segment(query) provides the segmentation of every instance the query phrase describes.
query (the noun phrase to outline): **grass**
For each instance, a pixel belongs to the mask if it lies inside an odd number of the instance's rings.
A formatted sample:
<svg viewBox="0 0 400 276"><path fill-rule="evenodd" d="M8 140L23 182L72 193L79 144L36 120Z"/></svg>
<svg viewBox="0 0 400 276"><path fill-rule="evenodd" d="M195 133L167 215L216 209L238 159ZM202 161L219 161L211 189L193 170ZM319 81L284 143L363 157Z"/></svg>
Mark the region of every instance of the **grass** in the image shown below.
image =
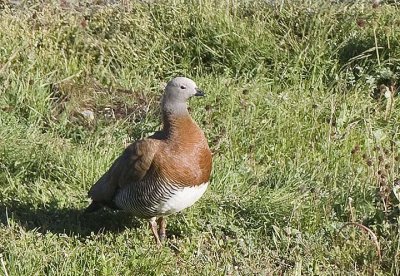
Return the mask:
<svg viewBox="0 0 400 276"><path fill-rule="evenodd" d="M13 6L2 3L0 11L0 269L4 275L171 275L328 274L391 275L400 274L399 199L393 191L399 184L400 113L396 103L400 70L399 5L390 2L373 9L369 2L284 1L280 4L267 4L262 1L207 1L136 2L124 5L73 4L32 2ZM169 218L169 237L165 248L157 250L146 223L126 213L106 211L86 216L81 212L88 203L86 192L130 141L149 135L160 126L158 106L163 84L175 75L191 76L207 94L207 98L190 102L193 116L204 130L214 154L211 186L204 197L190 209ZM366 226L374 235L361 230L356 224Z"/></svg>

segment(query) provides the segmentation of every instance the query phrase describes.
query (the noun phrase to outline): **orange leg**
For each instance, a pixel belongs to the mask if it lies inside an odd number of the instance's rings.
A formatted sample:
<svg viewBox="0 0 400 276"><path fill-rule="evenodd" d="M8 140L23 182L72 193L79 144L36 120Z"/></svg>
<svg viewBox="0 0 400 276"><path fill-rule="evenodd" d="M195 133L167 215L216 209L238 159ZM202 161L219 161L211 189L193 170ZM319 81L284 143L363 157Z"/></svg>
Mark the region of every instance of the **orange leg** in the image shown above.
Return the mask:
<svg viewBox="0 0 400 276"><path fill-rule="evenodd" d="M154 237L158 247L160 247L162 246L158 233L158 229L156 228L158 228L155 216L154 218L149 219L149 225Z"/></svg>
<svg viewBox="0 0 400 276"><path fill-rule="evenodd" d="M161 217L159 218L158 218L157 222L159 226L158 232L159 238L162 241L164 241L166 237L166 218L162 217Z"/></svg>

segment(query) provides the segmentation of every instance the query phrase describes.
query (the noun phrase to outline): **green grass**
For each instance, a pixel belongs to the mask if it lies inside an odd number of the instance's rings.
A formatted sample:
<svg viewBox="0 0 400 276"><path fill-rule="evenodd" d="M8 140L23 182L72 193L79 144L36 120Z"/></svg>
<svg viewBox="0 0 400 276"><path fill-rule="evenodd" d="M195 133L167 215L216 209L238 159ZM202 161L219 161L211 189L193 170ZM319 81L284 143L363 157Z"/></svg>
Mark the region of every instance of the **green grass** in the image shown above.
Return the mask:
<svg viewBox="0 0 400 276"><path fill-rule="evenodd" d="M400 79L400 41L399 6L387 3L374 10L367 1L350 4L330 4L326 1L281 1L285 4L268 5L260 1L208 1L159 1L110 6L88 5L61 7L58 0L50 5L38 2L16 6L0 5L0 269L3 275L173 275L328 274L391 275L400 274L399 202L392 190L400 176L400 113L396 96ZM207 98L190 102L193 116L204 130L214 154L211 186L204 197L191 208L168 219L169 238L164 248L157 250L146 223L126 213L106 211L88 215L81 214L87 203L86 192L130 141L149 135L160 127L159 104L162 84L178 74L192 77L207 94ZM377 237L382 256L380 261L377 248L368 233L347 222L359 223L369 228ZM395 96L386 98L380 89L383 84ZM86 110L93 111L94 119L90 120L80 113Z"/></svg>

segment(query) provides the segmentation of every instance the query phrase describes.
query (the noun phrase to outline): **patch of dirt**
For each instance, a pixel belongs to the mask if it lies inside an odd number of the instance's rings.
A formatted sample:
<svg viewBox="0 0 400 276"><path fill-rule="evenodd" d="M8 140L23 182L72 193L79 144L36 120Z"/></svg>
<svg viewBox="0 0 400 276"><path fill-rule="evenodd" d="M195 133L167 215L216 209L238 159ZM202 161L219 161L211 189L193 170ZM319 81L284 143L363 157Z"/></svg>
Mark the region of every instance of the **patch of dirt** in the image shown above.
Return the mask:
<svg viewBox="0 0 400 276"><path fill-rule="evenodd" d="M130 89L109 87L105 87L93 80L82 84L76 83L73 81L68 81L60 83L52 84L50 88L50 99L52 103L51 113L53 120L58 121L61 116L66 115L73 122L77 122L93 124L99 121L110 122L120 120L126 120L134 122L139 122L144 119L146 115L152 107L151 106L154 102L152 98L143 91L135 91Z"/></svg>

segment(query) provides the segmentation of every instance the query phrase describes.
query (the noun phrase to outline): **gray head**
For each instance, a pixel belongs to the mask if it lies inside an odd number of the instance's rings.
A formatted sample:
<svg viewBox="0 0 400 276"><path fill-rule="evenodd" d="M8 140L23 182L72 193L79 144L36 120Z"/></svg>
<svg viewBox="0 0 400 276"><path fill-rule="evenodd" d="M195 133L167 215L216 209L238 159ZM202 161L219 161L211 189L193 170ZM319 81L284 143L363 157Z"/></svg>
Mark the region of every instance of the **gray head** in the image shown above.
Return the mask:
<svg viewBox="0 0 400 276"><path fill-rule="evenodd" d="M204 92L197 88L197 86L194 81L188 78L184 77L177 77L168 82L165 88L162 103L162 108L164 112L174 113L178 114L183 112L187 112L187 100L193 96L204 96Z"/></svg>

